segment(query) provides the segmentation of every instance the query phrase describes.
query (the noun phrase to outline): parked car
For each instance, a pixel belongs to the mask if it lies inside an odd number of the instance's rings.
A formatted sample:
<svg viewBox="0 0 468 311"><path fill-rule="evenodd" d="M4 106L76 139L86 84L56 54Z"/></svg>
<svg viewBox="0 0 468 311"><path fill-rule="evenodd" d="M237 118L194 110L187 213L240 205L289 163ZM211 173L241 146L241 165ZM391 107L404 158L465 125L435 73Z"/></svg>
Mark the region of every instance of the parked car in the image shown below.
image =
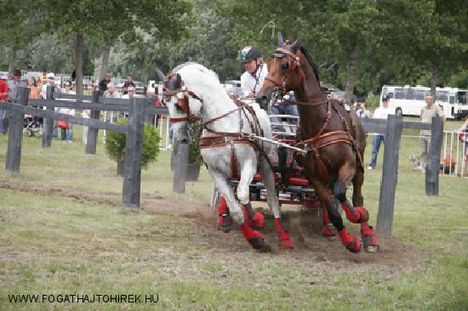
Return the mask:
<svg viewBox="0 0 468 311"><path fill-rule="evenodd" d="M242 93L241 86L241 82L238 80L226 80L224 84L224 87L228 93L236 97L239 97Z"/></svg>
<svg viewBox="0 0 468 311"><path fill-rule="evenodd" d="M135 85L136 85L135 90L136 88L136 94L139 94L146 95L146 86L144 82L140 81L134 81Z"/></svg>

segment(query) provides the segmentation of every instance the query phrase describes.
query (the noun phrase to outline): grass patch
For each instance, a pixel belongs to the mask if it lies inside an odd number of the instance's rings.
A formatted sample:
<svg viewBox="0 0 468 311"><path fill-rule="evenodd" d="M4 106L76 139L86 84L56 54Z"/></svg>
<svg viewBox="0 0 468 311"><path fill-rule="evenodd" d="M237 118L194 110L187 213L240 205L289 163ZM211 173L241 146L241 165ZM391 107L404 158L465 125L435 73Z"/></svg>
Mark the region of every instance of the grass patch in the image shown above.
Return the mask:
<svg viewBox="0 0 468 311"><path fill-rule="evenodd" d="M202 170L200 182L188 183L186 195L173 194L169 152L161 152L157 162L142 172L142 198L146 205L139 212L128 212L119 206L122 181L116 174L116 164L105 155L102 145L98 144L97 155L84 155L84 145L77 140L70 144L54 141L51 150L42 150L40 140L25 137L20 176L12 178L0 173L0 309L48 309L66 307L70 309L101 309L200 310L468 310L468 275L467 236L468 179L440 176L440 196L427 198L424 191L424 175L413 169L407 159L411 153L419 153L419 146L414 138L403 138L401 147L399 173L395 204L394 237L408 246L408 252L415 249L424 253L420 260L407 263L412 254L402 252L397 259L384 261L366 260L365 254L349 255L336 241L329 244L332 254L321 260L322 250L317 249L258 254L250 250L237 230L228 234L215 231L212 225L193 217L177 217L157 212L164 205L175 213L199 205L206 209L212 190L212 182L206 170ZM158 304L13 304L8 301L8 294L160 294ZM364 187L365 203L371 214L371 224L376 222L381 173L379 165L375 171L367 172ZM0 163L5 163L6 136L0 136ZM104 198L113 198L117 203L107 202ZM75 127L76 137L80 137L79 127ZM378 160L381 166L383 149ZM370 147L365 158L370 159Z"/></svg>

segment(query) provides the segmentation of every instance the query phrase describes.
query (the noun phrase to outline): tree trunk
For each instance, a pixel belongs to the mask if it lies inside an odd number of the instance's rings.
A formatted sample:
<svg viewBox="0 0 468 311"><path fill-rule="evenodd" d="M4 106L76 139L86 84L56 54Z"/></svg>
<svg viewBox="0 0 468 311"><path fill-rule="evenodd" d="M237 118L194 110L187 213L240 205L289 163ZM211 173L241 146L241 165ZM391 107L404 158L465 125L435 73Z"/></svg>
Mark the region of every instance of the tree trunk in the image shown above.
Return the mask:
<svg viewBox="0 0 468 311"><path fill-rule="evenodd" d="M12 79L13 77L13 73L15 68L16 60L16 53L17 51L16 46L12 46L14 47L11 47L9 55L9 62L8 75L8 79Z"/></svg>
<svg viewBox="0 0 468 311"><path fill-rule="evenodd" d="M431 94L433 97L435 103L436 97L436 89L437 85L439 82L439 64L437 60L436 59L432 59L431 62Z"/></svg>
<svg viewBox="0 0 468 311"><path fill-rule="evenodd" d="M108 70L108 68L110 53L112 45L112 41L110 40L106 40L101 52L101 65L99 77L99 81L103 80L106 76L106 74Z"/></svg>
<svg viewBox="0 0 468 311"><path fill-rule="evenodd" d="M76 84L76 94L81 96L83 93L83 59L84 39L84 35L81 31L76 33L75 42L75 62Z"/></svg>
<svg viewBox="0 0 468 311"><path fill-rule="evenodd" d="M357 57L358 53L357 48L355 45L348 56L347 75L347 79L345 91L345 100L349 103L350 103L353 95L354 87L357 76L357 68L358 62Z"/></svg>

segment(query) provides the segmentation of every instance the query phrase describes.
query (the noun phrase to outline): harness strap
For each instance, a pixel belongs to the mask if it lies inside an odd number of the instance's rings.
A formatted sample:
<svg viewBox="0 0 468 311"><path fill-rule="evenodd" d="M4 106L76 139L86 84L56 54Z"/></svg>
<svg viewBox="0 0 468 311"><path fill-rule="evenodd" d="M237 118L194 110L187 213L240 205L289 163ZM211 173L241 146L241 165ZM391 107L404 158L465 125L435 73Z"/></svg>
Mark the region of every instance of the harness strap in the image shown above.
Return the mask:
<svg viewBox="0 0 468 311"><path fill-rule="evenodd" d="M239 179L239 176L237 166L237 160L236 151L234 146L234 142L232 139L230 143L231 149L231 167L232 177L235 179Z"/></svg>

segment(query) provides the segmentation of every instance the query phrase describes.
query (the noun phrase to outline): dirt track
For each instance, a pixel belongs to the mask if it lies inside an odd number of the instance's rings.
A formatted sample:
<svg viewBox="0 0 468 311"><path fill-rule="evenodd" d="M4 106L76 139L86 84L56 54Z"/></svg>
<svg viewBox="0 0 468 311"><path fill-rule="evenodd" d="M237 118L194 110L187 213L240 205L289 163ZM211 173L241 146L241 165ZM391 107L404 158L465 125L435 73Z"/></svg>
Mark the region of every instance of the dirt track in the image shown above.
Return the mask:
<svg viewBox="0 0 468 311"><path fill-rule="evenodd" d="M289 211L282 214L285 227L289 232L295 247L292 251L279 249L276 231L270 211L263 210L266 216L266 226L261 232L272 249L272 255L282 257L286 260L291 259L334 266L337 269L347 267L347 271L354 270L358 271L367 270L375 270L385 274L392 274L404 271L423 261L425 254L414 246L407 245L394 238L378 236L381 251L375 254L363 252L356 254L352 254L343 247L338 239L328 240L321 235L321 220L316 211L307 210ZM211 214L207 202L188 200L174 202L158 195L142 195L141 209L153 213L193 219L199 229L199 238L205 240L212 250L210 256L228 253L235 256L248 252L256 254L245 241L240 231L236 229L227 234L217 230L216 216ZM94 194L51 188L32 188L28 185L5 183L0 183L0 188L40 194L51 194L74 198L79 200L106 204L121 207L121 196L114 193ZM345 223L352 234L359 234L359 226L346 221Z"/></svg>

